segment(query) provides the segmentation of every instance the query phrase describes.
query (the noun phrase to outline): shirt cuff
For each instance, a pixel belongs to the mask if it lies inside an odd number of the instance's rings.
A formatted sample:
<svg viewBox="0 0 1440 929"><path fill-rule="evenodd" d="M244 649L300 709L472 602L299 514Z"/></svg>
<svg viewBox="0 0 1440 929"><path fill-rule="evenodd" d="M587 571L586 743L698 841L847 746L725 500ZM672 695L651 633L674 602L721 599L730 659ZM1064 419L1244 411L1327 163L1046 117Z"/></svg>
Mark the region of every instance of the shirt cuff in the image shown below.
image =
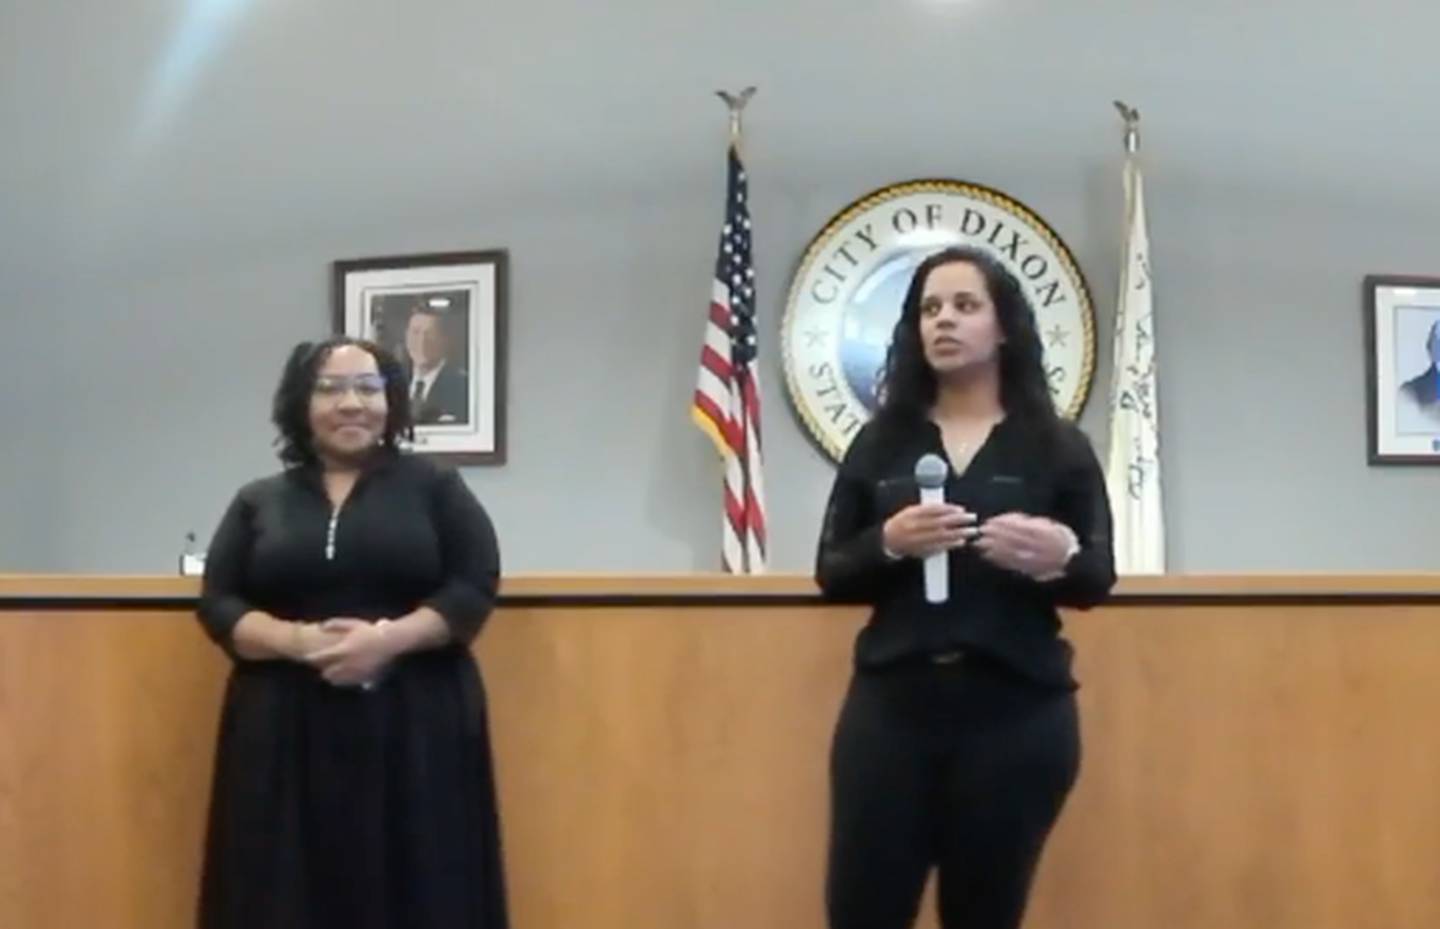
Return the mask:
<svg viewBox="0 0 1440 929"><path fill-rule="evenodd" d="M1059 569L1036 577L1037 581L1048 582L1064 578L1069 565L1081 549L1078 538L1073 529L1063 523L1057 523L1066 537L1067 545L1063 564Z"/></svg>

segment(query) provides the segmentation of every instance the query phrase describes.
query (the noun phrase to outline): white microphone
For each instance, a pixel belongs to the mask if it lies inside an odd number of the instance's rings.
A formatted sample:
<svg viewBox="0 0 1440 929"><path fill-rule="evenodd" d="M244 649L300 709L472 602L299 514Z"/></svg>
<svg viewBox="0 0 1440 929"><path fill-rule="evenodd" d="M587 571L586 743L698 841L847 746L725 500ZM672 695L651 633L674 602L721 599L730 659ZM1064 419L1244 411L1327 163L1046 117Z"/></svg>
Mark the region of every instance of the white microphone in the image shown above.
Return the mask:
<svg viewBox="0 0 1440 929"><path fill-rule="evenodd" d="M937 455L930 453L919 458L915 466L914 475L918 486L921 504L941 504L945 502L944 483L949 470L945 461ZM948 552L942 552L924 558L924 583L927 602L934 604L943 603L948 600Z"/></svg>

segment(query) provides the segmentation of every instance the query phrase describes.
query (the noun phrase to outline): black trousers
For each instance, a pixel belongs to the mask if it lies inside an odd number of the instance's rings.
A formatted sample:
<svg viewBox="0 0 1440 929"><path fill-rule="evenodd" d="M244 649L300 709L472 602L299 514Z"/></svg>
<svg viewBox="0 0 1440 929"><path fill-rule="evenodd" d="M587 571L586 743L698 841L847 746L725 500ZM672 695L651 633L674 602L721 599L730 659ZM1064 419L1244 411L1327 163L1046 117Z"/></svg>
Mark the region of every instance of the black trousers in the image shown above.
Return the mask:
<svg viewBox="0 0 1440 929"><path fill-rule="evenodd" d="M1079 771L1080 749L1076 702L1072 691L1042 688L968 654L953 664L934 664L927 660L883 670L857 672L851 683L834 736L831 763L831 832L827 880L827 907L830 929L903 929L914 924L930 868L939 865L939 912L944 929L1015 929L1019 927L1042 848Z"/></svg>

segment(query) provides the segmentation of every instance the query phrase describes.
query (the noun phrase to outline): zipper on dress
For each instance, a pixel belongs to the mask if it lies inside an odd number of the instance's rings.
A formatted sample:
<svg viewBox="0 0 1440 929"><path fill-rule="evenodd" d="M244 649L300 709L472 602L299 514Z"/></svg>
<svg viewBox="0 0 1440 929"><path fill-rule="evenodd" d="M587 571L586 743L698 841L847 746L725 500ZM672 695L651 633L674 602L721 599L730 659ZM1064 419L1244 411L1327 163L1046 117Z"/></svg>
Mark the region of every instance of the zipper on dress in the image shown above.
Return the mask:
<svg viewBox="0 0 1440 929"><path fill-rule="evenodd" d="M338 524L342 512L364 476L357 478L345 497L337 503L332 499L322 483L320 488L324 499L329 507L330 513L326 531L325 550L325 558L328 563L335 559Z"/></svg>
<svg viewBox="0 0 1440 929"><path fill-rule="evenodd" d="M335 556L337 527L341 507L334 507L332 509L327 528L325 548L325 557L327 561L333 561Z"/></svg>

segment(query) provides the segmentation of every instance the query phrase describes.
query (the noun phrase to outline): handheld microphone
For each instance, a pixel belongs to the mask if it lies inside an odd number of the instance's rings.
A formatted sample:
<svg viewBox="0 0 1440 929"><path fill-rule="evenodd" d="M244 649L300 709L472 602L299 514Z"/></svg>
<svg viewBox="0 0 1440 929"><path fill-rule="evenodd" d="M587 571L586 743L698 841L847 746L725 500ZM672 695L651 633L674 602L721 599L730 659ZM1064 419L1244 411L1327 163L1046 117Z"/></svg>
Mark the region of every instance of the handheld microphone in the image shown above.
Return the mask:
<svg viewBox="0 0 1440 929"><path fill-rule="evenodd" d="M916 462L914 474L922 504L941 504L945 502L944 485L949 469L943 458L928 452ZM934 604L943 603L948 600L948 553L943 551L924 558L924 583L927 602Z"/></svg>

